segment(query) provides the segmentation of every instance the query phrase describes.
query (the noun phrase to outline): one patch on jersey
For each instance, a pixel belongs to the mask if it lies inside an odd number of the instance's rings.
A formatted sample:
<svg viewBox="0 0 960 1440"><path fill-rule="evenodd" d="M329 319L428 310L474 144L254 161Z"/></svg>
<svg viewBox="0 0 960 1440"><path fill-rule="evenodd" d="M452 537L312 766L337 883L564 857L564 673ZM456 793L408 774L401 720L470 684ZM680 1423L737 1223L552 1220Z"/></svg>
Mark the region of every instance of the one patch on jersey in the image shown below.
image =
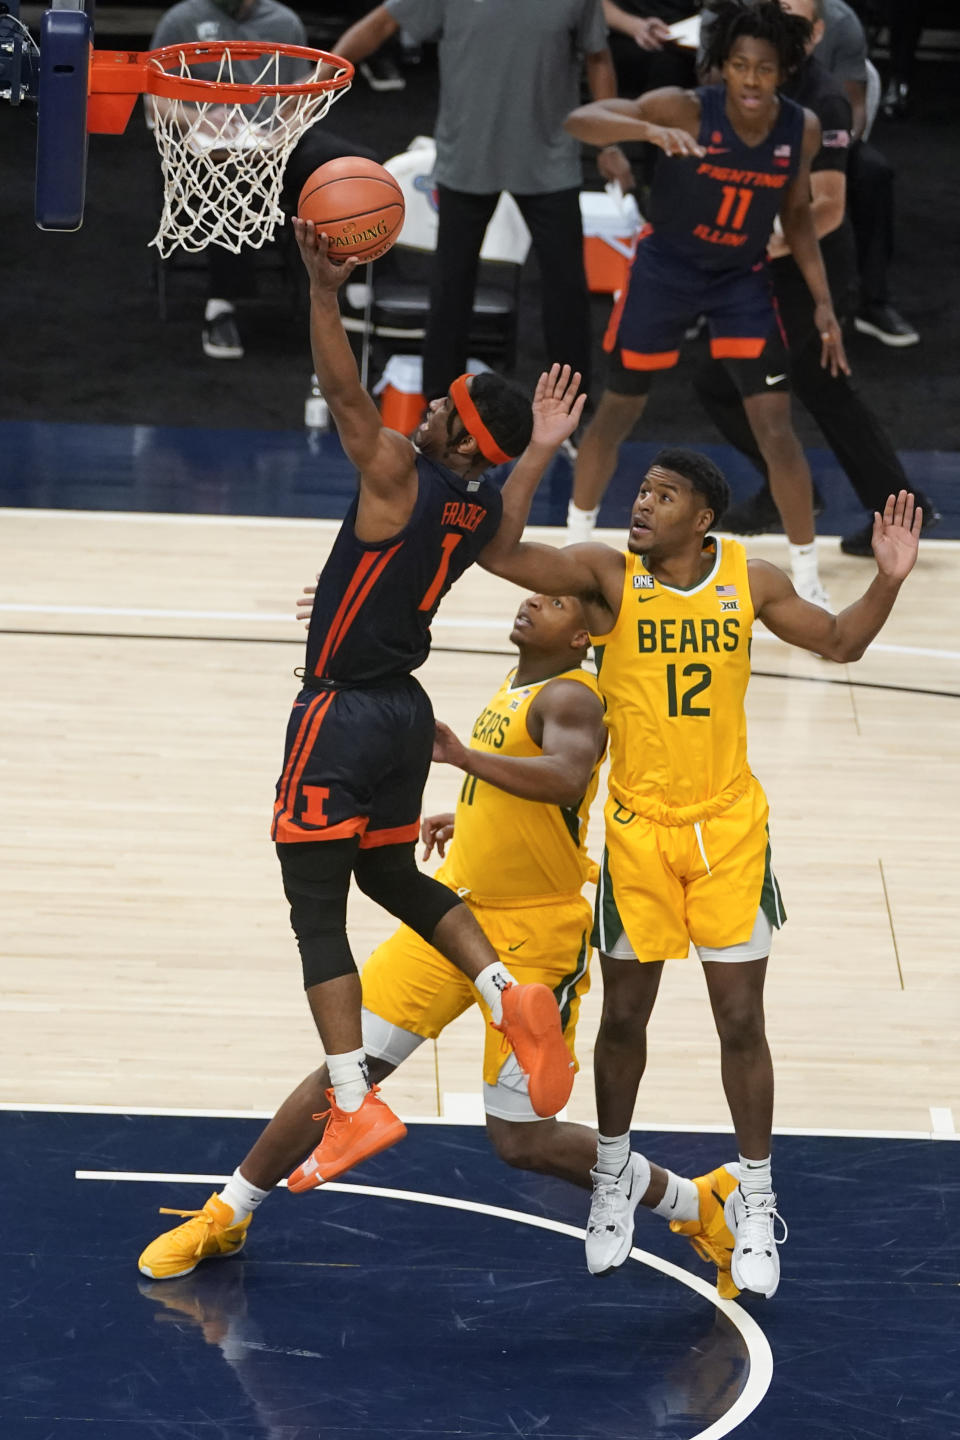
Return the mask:
<svg viewBox="0 0 960 1440"><path fill-rule="evenodd" d="M821 143L824 148L848 148L851 142L851 136L849 131L845 130L832 130L823 132Z"/></svg>
<svg viewBox="0 0 960 1440"><path fill-rule="evenodd" d="M792 152L790 144L784 144L774 147L774 151L773 151L775 158L789 158Z"/></svg>
<svg viewBox="0 0 960 1440"><path fill-rule="evenodd" d="M650 590L654 589L655 581L653 576L646 574L635 574L632 578L632 584L634 589Z"/></svg>
<svg viewBox="0 0 960 1440"><path fill-rule="evenodd" d="M740 608L738 599L720 600L720 607L722 612L726 612L731 611L738 612Z"/></svg>
<svg viewBox="0 0 960 1440"><path fill-rule="evenodd" d="M732 584L715 585L715 591L718 596L735 596L737 593L736 586Z"/></svg>

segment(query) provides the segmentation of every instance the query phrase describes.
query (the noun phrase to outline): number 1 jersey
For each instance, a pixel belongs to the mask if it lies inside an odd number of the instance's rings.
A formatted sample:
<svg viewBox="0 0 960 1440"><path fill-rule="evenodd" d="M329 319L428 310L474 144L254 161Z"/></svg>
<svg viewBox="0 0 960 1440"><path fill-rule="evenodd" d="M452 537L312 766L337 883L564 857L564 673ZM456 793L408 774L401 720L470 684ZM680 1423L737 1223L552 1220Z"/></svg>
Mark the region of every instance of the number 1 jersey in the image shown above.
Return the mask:
<svg viewBox="0 0 960 1440"><path fill-rule="evenodd" d="M701 805L747 778L745 698L750 675L750 636L754 618L744 546L735 541L707 536L704 556L714 561L705 577L688 592L665 585L648 573L641 557L627 552L619 616L608 634L592 636L610 740L610 794L628 810L671 824L666 812Z"/></svg>

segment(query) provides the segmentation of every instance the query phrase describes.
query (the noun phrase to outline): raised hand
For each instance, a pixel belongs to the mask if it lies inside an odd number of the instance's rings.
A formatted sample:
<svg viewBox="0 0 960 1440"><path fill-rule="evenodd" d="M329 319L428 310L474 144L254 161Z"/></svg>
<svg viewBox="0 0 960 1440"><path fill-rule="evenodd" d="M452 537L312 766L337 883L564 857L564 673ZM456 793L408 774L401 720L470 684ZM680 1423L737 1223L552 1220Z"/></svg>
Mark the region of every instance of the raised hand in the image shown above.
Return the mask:
<svg viewBox="0 0 960 1440"><path fill-rule="evenodd" d="M354 256L342 262L334 262L328 257L329 244L328 237L318 230L313 221L306 221L298 217L292 217L292 224L301 256L309 277L311 287L335 293L353 272L359 262Z"/></svg>
<svg viewBox="0 0 960 1440"><path fill-rule="evenodd" d="M872 541L872 546L880 575L897 582L903 581L914 566L917 556L922 523L922 509L916 505L913 494L902 489L896 496L891 494L887 499L882 516L875 511Z"/></svg>
<svg viewBox="0 0 960 1440"><path fill-rule="evenodd" d="M571 372L571 366L554 363L549 372L541 373L532 402L533 422L531 444L556 449L575 431L580 421L586 400L586 393L578 394L581 381L580 372Z"/></svg>

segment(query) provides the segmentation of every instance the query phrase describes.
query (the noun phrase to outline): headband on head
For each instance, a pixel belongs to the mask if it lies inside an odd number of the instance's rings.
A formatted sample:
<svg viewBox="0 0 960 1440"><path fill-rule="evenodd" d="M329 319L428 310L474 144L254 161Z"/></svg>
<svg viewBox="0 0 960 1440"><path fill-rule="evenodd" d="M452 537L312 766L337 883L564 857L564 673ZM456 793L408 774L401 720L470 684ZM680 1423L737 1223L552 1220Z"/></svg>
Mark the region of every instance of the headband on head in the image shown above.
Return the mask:
<svg viewBox="0 0 960 1440"><path fill-rule="evenodd" d="M469 434L474 438L481 453L490 463L504 463L512 458L496 442L481 418L467 388L468 374L463 374L453 381L449 392L457 411Z"/></svg>

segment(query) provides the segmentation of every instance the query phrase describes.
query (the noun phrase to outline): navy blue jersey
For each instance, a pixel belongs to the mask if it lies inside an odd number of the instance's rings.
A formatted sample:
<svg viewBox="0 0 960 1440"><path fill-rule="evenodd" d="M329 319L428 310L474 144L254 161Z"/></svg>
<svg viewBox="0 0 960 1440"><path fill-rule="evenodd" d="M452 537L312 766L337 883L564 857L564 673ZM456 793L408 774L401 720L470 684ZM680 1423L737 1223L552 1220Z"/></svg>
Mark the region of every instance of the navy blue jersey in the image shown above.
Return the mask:
<svg viewBox="0 0 960 1440"><path fill-rule="evenodd" d="M649 210L655 247L685 258L702 270L748 270L763 258L787 188L797 172L802 154L804 123L803 107L780 95L778 116L767 138L755 146L748 146L736 133L725 112L725 85L698 88L701 112L698 140L707 153L702 157L658 157Z"/></svg>
<svg viewBox="0 0 960 1440"><path fill-rule="evenodd" d="M307 642L305 684L322 680L357 685L409 673L424 663L430 648L430 623L443 596L477 557L498 530L503 504L498 490L485 479L471 490L453 471L417 455L418 495L409 523L398 534L383 542L364 543L354 533L359 498L352 503L319 579Z"/></svg>

